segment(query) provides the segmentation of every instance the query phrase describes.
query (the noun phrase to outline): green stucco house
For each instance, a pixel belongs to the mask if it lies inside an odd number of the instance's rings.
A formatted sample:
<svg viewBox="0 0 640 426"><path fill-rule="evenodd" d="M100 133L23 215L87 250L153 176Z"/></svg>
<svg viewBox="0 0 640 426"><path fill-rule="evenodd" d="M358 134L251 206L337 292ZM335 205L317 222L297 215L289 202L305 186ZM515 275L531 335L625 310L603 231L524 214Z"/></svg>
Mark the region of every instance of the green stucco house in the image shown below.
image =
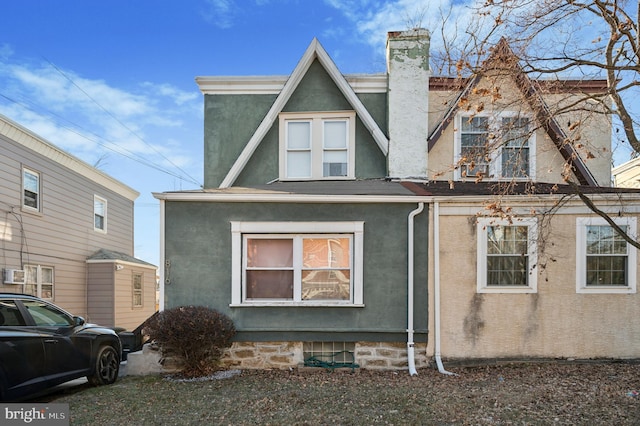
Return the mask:
<svg viewBox="0 0 640 426"><path fill-rule="evenodd" d="M388 73L343 75L317 40L312 41L291 75L260 77L201 77L196 80L205 97L204 188L200 190L155 193L161 204L162 308L201 304L222 311L233 320L238 332L224 362L242 368L287 368L317 359L368 368L409 369L411 374L435 361L442 369L441 358L526 357L532 346L543 348L533 356L573 356L571 347L545 349L544 338L535 331L546 327L545 297L555 298L540 277L538 245L540 212L553 208L556 199L572 196L572 187L563 186L568 163L572 180L582 187L597 191L602 200L621 200L621 195L609 185L611 156L601 149L587 166L580 148L561 145L564 129L542 114L539 101L553 103L567 98L568 89L528 91L527 80L501 81L502 97L513 99L524 94L517 110L497 103L481 112L462 108L484 94L482 78L463 81L429 76L429 35L424 29L389 33L387 45ZM499 146L493 155L478 155L478 147L489 139L489 126L508 126L512 140ZM611 120L607 117L584 130L593 145L610 146ZM592 287L635 295L635 275L626 280ZM595 215L576 204L567 211L567 223ZM495 198L514 204L510 218L496 216ZM556 243L576 254L577 235L565 235ZM536 327L518 326L506 333L504 327L524 321L517 312L526 312ZM603 91L602 81L579 86L584 90ZM631 248L624 255L629 266L638 263ZM582 295L574 280L568 291L578 298ZM628 225L635 223L635 208L628 207ZM581 259L574 259L574 275L580 277ZM626 195L630 206L638 197L630 190ZM505 193L502 183L513 183ZM493 60L501 60L498 48Z"/></svg>

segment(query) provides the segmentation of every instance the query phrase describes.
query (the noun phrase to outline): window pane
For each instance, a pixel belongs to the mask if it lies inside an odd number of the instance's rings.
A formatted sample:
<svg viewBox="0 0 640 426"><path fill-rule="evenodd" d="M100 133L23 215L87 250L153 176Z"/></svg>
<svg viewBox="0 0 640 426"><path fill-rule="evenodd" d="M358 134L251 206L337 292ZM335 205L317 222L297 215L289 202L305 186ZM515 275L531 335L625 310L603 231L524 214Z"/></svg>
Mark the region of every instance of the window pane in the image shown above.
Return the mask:
<svg viewBox="0 0 640 426"><path fill-rule="evenodd" d="M528 286L528 226L487 226L487 286Z"/></svg>
<svg viewBox="0 0 640 426"><path fill-rule="evenodd" d="M350 268L350 238L305 238L303 241L303 268Z"/></svg>
<svg viewBox="0 0 640 426"><path fill-rule="evenodd" d="M311 177L311 153L307 151L301 152L287 152L287 178L307 178Z"/></svg>
<svg viewBox="0 0 640 426"><path fill-rule="evenodd" d="M347 176L347 151L346 150L342 151L324 151L323 168L323 177L334 176Z"/></svg>
<svg viewBox="0 0 640 426"><path fill-rule="evenodd" d="M37 209L39 208L39 175L24 170L23 176L24 194L24 201L23 199L24 206L31 207Z"/></svg>
<svg viewBox="0 0 640 426"><path fill-rule="evenodd" d="M289 268L293 266L293 239L255 239L247 238L247 267L268 268L278 268L285 267Z"/></svg>
<svg viewBox="0 0 640 426"><path fill-rule="evenodd" d="M302 300L350 300L350 271L348 270L306 270L302 272Z"/></svg>
<svg viewBox="0 0 640 426"><path fill-rule="evenodd" d="M293 299L293 271L267 270L247 270L246 275L246 287L247 299Z"/></svg>
<svg viewBox="0 0 640 426"><path fill-rule="evenodd" d="M347 148L347 125L346 121L324 121L324 148Z"/></svg>
<svg viewBox="0 0 640 426"><path fill-rule="evenodd" d="M287 123L287 149L310 149L311 146L310 141L310 135L311 123L302 121L291 121Z"/></svg>

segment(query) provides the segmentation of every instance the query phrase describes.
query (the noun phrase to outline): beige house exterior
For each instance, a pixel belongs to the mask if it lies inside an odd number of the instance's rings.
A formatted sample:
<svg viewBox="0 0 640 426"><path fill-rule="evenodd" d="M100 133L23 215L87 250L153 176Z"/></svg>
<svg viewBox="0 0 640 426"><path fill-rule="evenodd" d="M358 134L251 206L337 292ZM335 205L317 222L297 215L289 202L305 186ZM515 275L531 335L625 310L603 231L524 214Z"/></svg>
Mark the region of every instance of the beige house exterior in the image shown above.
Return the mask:
<svg viewBox="0 0 640 426"><path fill-rule="evenodd" d="M537 227L537 260L528 277L534 288L483 288L478 284L482 273L479 265L487 261L482 245L483 226L500 221L484 208L487 199L467 197L434 201L440 206L432 211L430 222L433 226L431 243L429 293L436 296L430 300L430 342L427 351L446 360L559 358L580 359L607 358L640 358L640 328L634 320L640 313L637 290L637 276L638 260L635 249L628 248L629 286L625 288L610 286L586 288L581 279L585 253L579 247L584 243L579 234L585 220L600 220L579 200L573 199L551 216L531 215L531 211L547 211L559 198L555 196L539 196L524 200L518 197L502 200L513 208L513 224L532 219ZM640 212L640 195L628 193L623 199L625 220L635 224ZM598 207L617 217L621 205L619 195L598 197ZM454 228L456 238L447 237Z"/></svg>
<svg viewBox="0 0 640 426"><path fill-rule="evenodd" d="M0 116L0 245L1 292L22 292L36 295L53 302L75 314L102 325L130 329L134 328L155 312L155 285L156 267L133 257L134 238L133 223L134 200L139 196L138 192L66 152L4 116ZM101 250L107 250L114 258L96 262L95 255ZM134 275L142 272L142 289L137 281L134 285ZM139 303L141 289L143 304Z"/></svg>

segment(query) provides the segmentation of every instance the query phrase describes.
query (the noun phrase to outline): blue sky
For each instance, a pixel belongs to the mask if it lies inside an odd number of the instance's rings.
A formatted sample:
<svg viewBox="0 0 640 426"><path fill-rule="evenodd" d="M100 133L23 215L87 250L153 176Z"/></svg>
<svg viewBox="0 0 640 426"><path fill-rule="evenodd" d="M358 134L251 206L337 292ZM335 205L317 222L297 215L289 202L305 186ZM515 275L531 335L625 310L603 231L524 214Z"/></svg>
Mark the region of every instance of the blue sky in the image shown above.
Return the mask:
<svg viewBox="0 0 640 426"><path fill-rule="evenodd" d="M343 73L385 72L384 47L387 31L407 29L427 8L439 4L433 1L307 0L115 0L103 1L71 0L12 0L3 2L0 30L0 113L140 192L135 204L135 256L159 265L159 203L150 193L197 188L203 181L203 99L194 80L196 76L225 75L285 75L291 72L313 38L317 37Z"/></svg>
<svg viewBox="0 0 640 426"><path fill-rule="evenodd" d="M122 0L97 1L76 0L5 0L2 5L2 24L0 28L0 112L60 147L141 192L135 206L135 257L159 265L159 204L150 193L198 188L203 179L203 99L194 80L196 76L229 75L285 75L291 73L312 39L316 36L343 73L372 73L385 71L384 49L387 32L418 26L436 30L441 10L453 3L453 18L469 16L468 0Z"/></svg>

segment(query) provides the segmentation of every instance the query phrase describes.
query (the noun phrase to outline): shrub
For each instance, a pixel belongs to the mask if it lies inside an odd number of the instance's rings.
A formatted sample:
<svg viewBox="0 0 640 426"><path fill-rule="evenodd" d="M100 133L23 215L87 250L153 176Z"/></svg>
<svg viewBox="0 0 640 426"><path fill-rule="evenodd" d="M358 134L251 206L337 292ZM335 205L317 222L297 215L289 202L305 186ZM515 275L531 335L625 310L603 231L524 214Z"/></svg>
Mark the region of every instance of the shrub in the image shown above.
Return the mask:
<svg viewBox="0 0 640 426"><path fill-rule="evenodd" d="M231 347L231 340L235 334L235 328L231 319L227 316L215 310L201 306L182 306L159 312L144 324L143 331L148 337L159 345L165 358L173 356L181 367L182 374L188 377L196 377L209 375L217 369L225 348Z"/></svg>

